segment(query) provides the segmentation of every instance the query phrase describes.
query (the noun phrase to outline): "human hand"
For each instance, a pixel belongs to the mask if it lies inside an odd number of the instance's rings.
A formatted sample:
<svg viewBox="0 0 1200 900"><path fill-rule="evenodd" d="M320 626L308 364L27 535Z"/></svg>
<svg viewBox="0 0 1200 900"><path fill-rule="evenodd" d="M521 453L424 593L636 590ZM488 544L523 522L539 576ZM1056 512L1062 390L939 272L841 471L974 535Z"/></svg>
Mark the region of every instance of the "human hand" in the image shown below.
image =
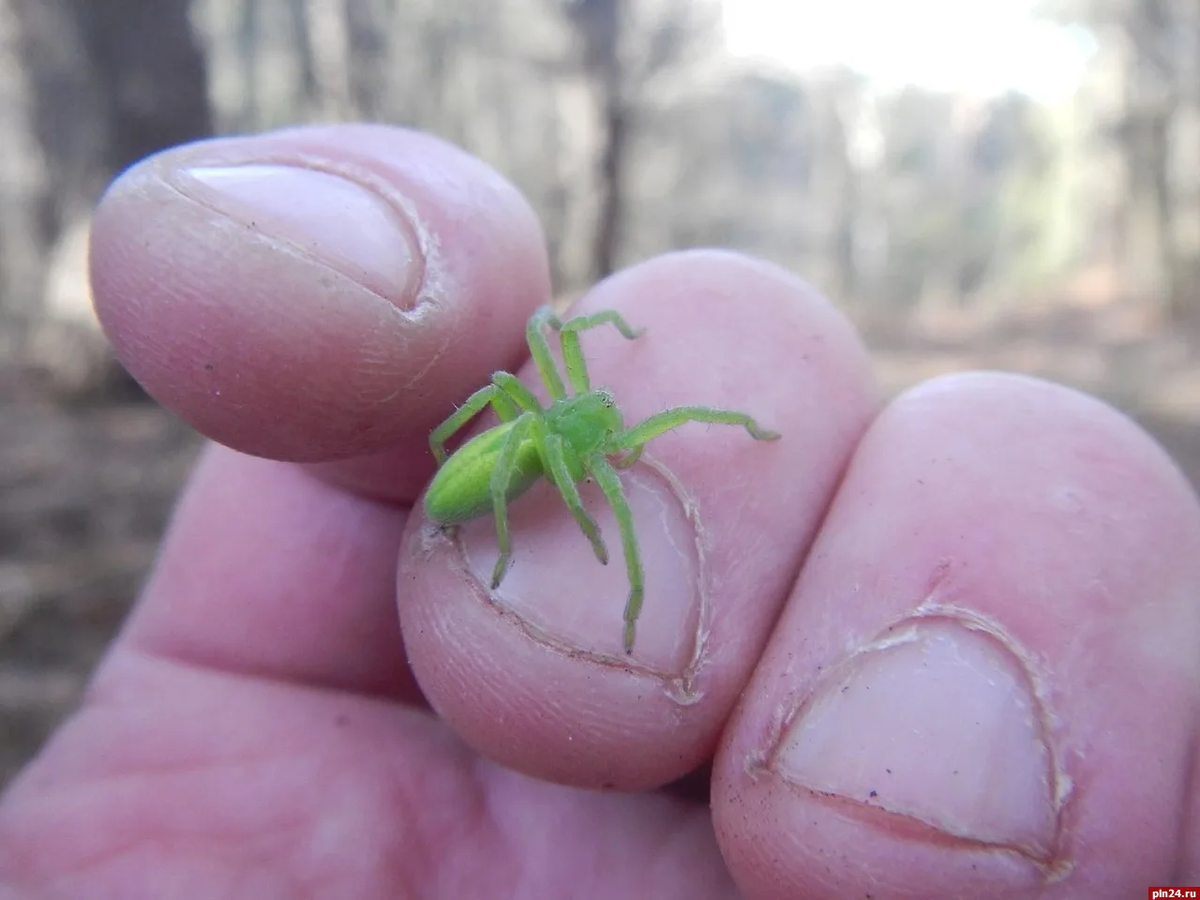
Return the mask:
<svg viewBox="0 0 1200 900"><path fill-rule="evenodd" d="M696 402L744 410L784 437L759 445L737 429L693 424L657 439L627 481L647 568L647 594L632 658L621 651L624 566L600 567L560 499L540 488L512 509L516 560L493 604L480 587L497 552L488 520L462 528L458 544L425 524L415 503L432 470L428 431L497 368L524 369L524 321L550 294L542 235L524 200L481 164L433 139L402 130L357 126L299 130L187 146L145 162L120 179L97 212L91 257L97 308L122 360L156 397L214 440L187 488L142 599L96 675L83 705L11 787L0 805L0 897L211 897L1082 898L1142 896L1147 884L1200 882L1200 787L1195 778L1200 646L1200 512L1185 480L1137 427L1096 401L1047 383L991 373L940 379L914 388L880 412L866 354L847 322L803 284L770 266L718 251L666 255L607 280L582 299L580 309L616 308L647 334L636 342L596 331L584 340L594 382L611 387L629 422L667 406ZM712 761L711 806L661 788ZM616 534L600 503L593 506L606 535Z"/></svg>

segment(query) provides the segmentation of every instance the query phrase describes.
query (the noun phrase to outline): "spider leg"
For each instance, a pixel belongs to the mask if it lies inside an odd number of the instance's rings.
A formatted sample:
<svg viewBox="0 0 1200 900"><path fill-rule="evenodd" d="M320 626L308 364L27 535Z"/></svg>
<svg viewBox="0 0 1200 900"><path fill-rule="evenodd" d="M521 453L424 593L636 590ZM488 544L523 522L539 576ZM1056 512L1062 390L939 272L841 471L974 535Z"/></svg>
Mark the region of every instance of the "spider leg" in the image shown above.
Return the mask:
<svg viewBox="0 0 1200 900"><path fill-rule="evenodd" d="M550 431L542 419L531 416L532 438L541 457L544 469L591 545L597 558L602 564L607 565L608 553L597 524L594 519L585 509L575 480L572 476L566 458L566 446L561 436Z"/></svg>
<svg viewBox="0 0 1200 900"><path fill-rule="evenodd" d="M613 509L620 531L630 585L630 592L624 612L624 649L627 654L631 653L635 636L635 626L641 610L644 590L644 575L631 510L618 474L611 464L601 454L596 454L585 461L586 468L593 476Z"/></svg>
<svg viewBox="0 0 1200 900"><path fill-rule="evenodd" d="M527 324L526 338L533 361L552 401L566 398L566 391L551 353L549 343L543 331L546 326L561 329L562 323L551 307L543 306L536 311Z"/></svg>
<svg viewBox="0 0 1200 900"><path fill-rule="evenodd" d="M448 458L443 446L451 437L487 406L491 404L502 422L511 421L520 414L513 401L494 384L490 384L476 391L449 417L430 434L429 446L439 466Z"/></svg>
<svg viewBox="0 0 1200 900"><path fill-rule="evenodd" d="M495 411L500 422L506 422L514 420L520 415L521 409L511 401L511 397L506 396L504 392L500 392L493 396L491 402L492 406Z"/></svg>
<svg viewBox="0 0 1200 900"><path fill-rule="evenodd" d="M491 586L495 590L503 579L511 563L512 556L507 514L507 494L512 475L516 467L516 452L535 419L533 414L525 413L519 417L505 438L498 455L496 463L491 475L489 485L492 497L497 542L500 553L494 568Z"/></svg>
<svg viewBox="0 0 1200 900"><path fill-rule="evenodd" d="M541 413L543 410L536 396L515 376L507 372L495 372L492 378L493 383L518 407L526 412Z"/></svg>
<svg viewBox="0 0 1200 900"><path fill-rule="evenodd" d="M708 407L688 406L669 409L650 417L641 423L613 436L608 443L608 449L614 451L635 448L664 433L688 422L699 422L742 425L755 440L775 440L781 436L777 433L763 429L747 414Z"/></svg>
<svg viewBox="0 0 1200 900"><path fill-rule="evenodd" d="M632 340L641 335L645 329L632 329L620 314L610 310L589 315L579 316L562 323L559 328L564 367L575 392L579 394L591 391L590 381L580 343L579 332L605 324L613 324L625 338Z"/></svg>

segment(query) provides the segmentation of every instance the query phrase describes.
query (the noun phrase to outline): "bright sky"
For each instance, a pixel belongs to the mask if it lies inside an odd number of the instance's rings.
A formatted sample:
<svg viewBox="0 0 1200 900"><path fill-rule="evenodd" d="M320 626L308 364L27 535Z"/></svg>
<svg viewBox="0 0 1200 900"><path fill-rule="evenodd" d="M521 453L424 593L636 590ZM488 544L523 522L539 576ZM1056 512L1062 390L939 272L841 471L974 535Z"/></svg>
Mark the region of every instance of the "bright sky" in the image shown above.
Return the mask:
<svg viewBox="0 0 1200 900"><path fill-rule="evenodd" d="M1036 0L722 0L725 29L730 52L738 56L766 59L799 70L839 63L863 73L884 89L910 84L987 96L1014 88L1048 101L1070 94L1078 83L1093 47L1089 36L1035 19L1032 13Z"/></svg>

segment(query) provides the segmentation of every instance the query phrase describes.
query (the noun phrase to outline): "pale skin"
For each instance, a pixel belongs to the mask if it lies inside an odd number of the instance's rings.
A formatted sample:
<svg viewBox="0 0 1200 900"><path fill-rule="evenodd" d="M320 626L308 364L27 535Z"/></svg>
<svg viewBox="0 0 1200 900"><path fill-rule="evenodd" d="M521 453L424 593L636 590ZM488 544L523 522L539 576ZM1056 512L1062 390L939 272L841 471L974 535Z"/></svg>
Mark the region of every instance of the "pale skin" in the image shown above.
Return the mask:
<svg viewBox="0 0 1200 900"><path fill-rule="evenodd" d="M430 433L430 449L440 468L424 497L424 509L430 520L452 526L489 512L493 514L500 553L491 577L491 589L498 589L513 559L507 505L526 491L540 475L550 478L602 565L608 564L608 552L595 520L585 509L576 482L594 478L614 511L620 533L630 588L623 615L625 653L632 653L644 592L644 574L633 515L617 470L635 464L648 441L690 422L742 426L755 441L777 440L780 435L761 428L747 413L701 406L677 407L660 412L627 429L612 394L605 390L593 390L580 343L580 333L609 323L628 341L641 336L614 310L561 320L550 307L542 307L531 318L525 330L531 358L552 403L544 410L535 394L508 372L493 373L492 383L476 391L449 418ZM502 424L475 438L447 459L445 443L490 405ZM559 334L569 394L558 371L545 332L548 327Z"/></svg>
<svg viewBox="0 0 1200 900"><path fill-rule="evenodd" d="M333 126L185 147L129 171L101 205L92 236L92 283L99 314L122 360L170 408L220 443L203 453L135 608L74 713L0 799L0 897L164 897L185 886L188 898L405 897L919 898L958 897L1052 900L1143 896L1148 884L1200 883L1199 742L1200 512L1187 484L1136 426L1092 399L1045 384L992 373L931 381L881 406L864 349L835 309L781 270L728 252L700 252L657 257L588 291L579 311L620 310L647 338L588 342L588 368L637 420L649 413L646 384L677 400L748 410L785 439L758 445L734 428L683 428L657 438L653 454L686 485L704 526L709 597L706 657L686 698L660 675L679 624L650 612L687 606L688 583L648 597L632 657L605 662L541 643L479 596L486 580L431 543L419 500L433 473L427 438L448 410L502 369L534 384L523 328L549 294L542 234L523 199L482 164L436 140L397 129ZM964 743L987 718L960 715L976 681L947 679L955 701L899 685L916 664L843 696L863 703L830 734L822 771L840 790L863 758L912 736L911 710L938 739L832 803L772 764L771 728L851 648L928 601L967 610L1003 629L1033 662L1055 721L1051 736L1072 784L1053 878L1015 851L946 831L1017 820L1036 842L1043 819L1026 817L1020 790L994 796L982 823L966 803L939 829L885 808L899 780L916 810L946 810L974 762L1017 773L1022 740ZM569 584L548 568L513 567L504 586L546 598L537 613L553 628L613 599L590 575L601 569L572 516L555 499L540 538L561 552ZM364 170L404 195L432 249L410 254L349 180ZM637 529L647 573L661 572L694 535L667 514ZM227 166L220 199L181 173ZM945 742L963 751L953 767L940 765Z"/></svg>

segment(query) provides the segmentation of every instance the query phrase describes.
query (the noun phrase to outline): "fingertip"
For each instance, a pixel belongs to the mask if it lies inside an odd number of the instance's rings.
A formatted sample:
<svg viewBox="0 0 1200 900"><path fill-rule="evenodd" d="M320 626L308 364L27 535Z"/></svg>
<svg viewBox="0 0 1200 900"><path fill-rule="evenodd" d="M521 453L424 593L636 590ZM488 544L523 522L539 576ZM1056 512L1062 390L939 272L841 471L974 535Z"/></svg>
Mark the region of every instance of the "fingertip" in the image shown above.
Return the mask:
<svg viewBox="0 0 1200 900"><path fill-rule="evenodd" d="M731 722L715 766L713 808L723 850L744 891L769 895L764 887L821 898L871 891L879 897L970 896L987 889L1016 897L1125 896L1173 872L1193 760L1200 669L1194 649L1200 632L1199 508L1185 480L1159 447L1132 422L1093 398L1038 380L994 372L937 378L900 396L878 417L860 443L757 670ZM847 844L859 848L853 865L827 863Z"/></svg>
<svg viewBox="0 0 1200 900"><path fill-rule="evenodd" d="M548 296L547 262L540 228L526 201L504 179L470 156L438 140L402 129L373 126L334 126L203 142L169 150L134 167L111 187L96 214L90 255L97 312L122 362L150 393L209 437L246 453L291 461L327 461L361 456L404 446L405 464L425 463L424 436L452 404L496 368L515 364L522 356L521 329L529 310Z"/></svg>
<svg viewBox="0 0 1200 900"><path fill-rule="evenodd" d="M584 338L592 385L612 390L628 427L670 407L708 406L748 413L783 436L783 441L754 441L740 422L696 422L656 438L640 462L620 473L643 562L644 604L633 629L622 621L632 580L623 554L602 567L555 489L544 481L508 507L514 564L497 590L484 590L498 551L490 518L465 523L453 539L413 519L401 560L401 615L411 662L429 701L472 745L505 764L542 778L593 787L648 788L674 780L705 761L753 664L842 468L875 408L875 388L865 352L849 324L807 285L775 267L723 252L668 254L602 282L576 309L580 314L615 309L647 334L631 342L605 323ZM580 488L585 508L606 535L619 533L617 516L599 484Z"/></svg>

